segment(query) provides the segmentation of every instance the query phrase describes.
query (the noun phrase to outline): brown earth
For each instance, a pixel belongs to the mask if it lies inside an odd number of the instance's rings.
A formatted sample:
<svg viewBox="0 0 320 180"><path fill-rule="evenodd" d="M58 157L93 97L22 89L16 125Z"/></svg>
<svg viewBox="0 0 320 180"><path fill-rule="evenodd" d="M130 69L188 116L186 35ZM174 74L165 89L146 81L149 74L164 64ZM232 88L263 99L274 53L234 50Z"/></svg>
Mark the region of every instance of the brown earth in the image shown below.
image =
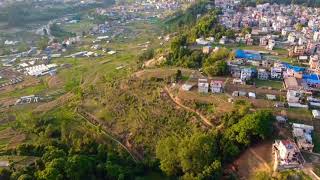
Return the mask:
<svg viewBox="0 0 320 180"><path fill-rule="evenodd" d="M2 142L6 143L7 140L8 142L7 147L8 149L12 149L16 147L16 146L20 144L26 139L26 135L18 132L12 129L12 128L8 128L1 131L0 132L0 142Z"/></svg>
<svg viewBox="0 0 320 180"><path fill-rule="evenodd" d="M256 172L262 170L271 172L272 170L272 143L271 141L269 142L264 142L260 144L251 147L241 154L241 156L233 163L237 168L237 174L243 179L248 179Z"/></svg>
<svg viewBox="0 0 320 180"><path fill-rule="evenodd" d="M50 102L39 105L38 107L33 110L34 113L45 112L46 112L56 107L64 105L71 100L74 96L73 94L69 92L70 93L65 94L61 96L55 100L51 101Z"/></svg>
<svg viewBox="0 0 320 180"><path fill-rule="evenodd" d="M46 78L48 85L49 88L57 88L62 86L63 85L63 81L57 76L50 76Z"/></svg>

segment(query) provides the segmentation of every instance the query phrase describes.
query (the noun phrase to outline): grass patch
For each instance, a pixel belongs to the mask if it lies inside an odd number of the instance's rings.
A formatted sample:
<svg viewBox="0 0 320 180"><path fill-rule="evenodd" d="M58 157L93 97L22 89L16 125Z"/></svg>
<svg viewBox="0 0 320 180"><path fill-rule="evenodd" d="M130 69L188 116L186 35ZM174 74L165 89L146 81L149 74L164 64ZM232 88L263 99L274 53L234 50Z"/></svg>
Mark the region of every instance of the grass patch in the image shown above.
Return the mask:
<svg viewBox="0 0 320 180"><path fill-rule="evenodd" d="M272 87L274 89L280 90L283 86L283 85L282 81L265 80L263 80L255 79L254 82L257 87Z"/></svg>
<svg viewBox="0 0 320 180"><path fill-rule="evenodd" d="M69 32L73 32L80 33L89 31L90 29L94 27L94 25L92 21L90 20L81 20L80 22L72 24L67 24L63 26L63 29Z"/></svg>
<svg viewBox="0 0 320 180"><path fill-rule="evenodd" d="M36 85L29 87L13 91L8 92L6 93L0 94L0 98L13 97L18 97L30 95L35 94L39 94L43 92L43 91L47 89L47 85L43 82L41 83L40 83Z"/></svg>

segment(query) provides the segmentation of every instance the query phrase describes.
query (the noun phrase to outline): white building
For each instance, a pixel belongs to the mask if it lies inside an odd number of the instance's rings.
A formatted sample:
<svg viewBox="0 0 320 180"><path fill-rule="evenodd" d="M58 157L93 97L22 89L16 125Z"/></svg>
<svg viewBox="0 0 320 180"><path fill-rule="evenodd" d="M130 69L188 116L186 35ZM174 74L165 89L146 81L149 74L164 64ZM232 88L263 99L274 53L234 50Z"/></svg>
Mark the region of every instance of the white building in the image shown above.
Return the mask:
<svg viewBox="0 0 320 180"><path fill-rule="evenodd" d="M207 79L199 79L198 82L198 92L201 93L208 93L209 89L209 84Z"/></svg>
<svg viewBox="0 0 320 180"><path fill-rule="evenodd" d="M246 81L246 80L250 80L252 78L253 74L253 70L250 68L245 68L241 70L241 74L240 79Z"/></svg>
<svg viewBox="0 0 320 180"><path fill-rule="evenodd" d="M288 90L287 93L287 101L290 103L299 103L300 99L302 95L299 91L292 90Z"/></svg>
<svg viewBox="0 0 320 180"><path fill-rule="evenodd" d="M282 79L283 77L282 72L282 68L278 67L272 67L271 70L271 78L274 79Z"/></svg>
<svg viewBox="0 0 320 180"><path fill-rule="evenodd" d="M210 83L211 92L214 93L222 93L223 91L223 82L221 81L213 81L213 79Z"/></svg>
<svg viewBox="0 0 320 180"><path fill-rule="evenodd" d="M320 111L318 110L312 110L313 117L316 119L320 119Z"/></svg>
<svg viewBox="0 0 320 180"><path fill-rule="evenodd" d="M269 78L269 72L266 71L266 69L258 69L258 79L264 80L268 80Z"/></svg>

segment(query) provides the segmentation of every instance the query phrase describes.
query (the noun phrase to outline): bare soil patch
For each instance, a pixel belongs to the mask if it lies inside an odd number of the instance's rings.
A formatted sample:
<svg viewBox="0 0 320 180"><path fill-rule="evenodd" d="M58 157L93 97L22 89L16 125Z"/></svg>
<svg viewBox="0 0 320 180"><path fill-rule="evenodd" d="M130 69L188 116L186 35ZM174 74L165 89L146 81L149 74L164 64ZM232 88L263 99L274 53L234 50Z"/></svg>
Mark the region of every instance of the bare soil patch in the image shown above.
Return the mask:
<svg viewBox="0 0 320 180"><path fill-rule="evenodd" d="M266 170L271 172L272 170L272 166L271 168L272 162L272 142L270 141L262 143L249 148L233 163L237 168L237 173L241 178L245 179L249 179L251 175L258 171L262 170L266 171Z"/></svg>
<svg viewBox="0 0 320 180"><path fill-rule="evenodd" d="M16 131L11 128L7 128L1 131L0 132L0 143L4 148L6 145L6 148L11 149L15 148L16 146L20 144L26 139L26 135Z"/></svg>
<svg viewBox="0 0 320 180"><path fill-rule="evenodd" d="M42 112L46 112L56 107L64 105L68 102L73 98L73 94L72 93L68 93L66 94L65 94L61 96L55 100L51 101L50 102L39 105L37 108L35 108L33 112L36 113Z"/></svg>
<svg viewBox="0 0 320 180"><path fill-rule="evenodd" d="M48 77L47 78L48 87L50 88L58 88L62 86L63 86L63 81L57 76L50 76Z"/></svg>

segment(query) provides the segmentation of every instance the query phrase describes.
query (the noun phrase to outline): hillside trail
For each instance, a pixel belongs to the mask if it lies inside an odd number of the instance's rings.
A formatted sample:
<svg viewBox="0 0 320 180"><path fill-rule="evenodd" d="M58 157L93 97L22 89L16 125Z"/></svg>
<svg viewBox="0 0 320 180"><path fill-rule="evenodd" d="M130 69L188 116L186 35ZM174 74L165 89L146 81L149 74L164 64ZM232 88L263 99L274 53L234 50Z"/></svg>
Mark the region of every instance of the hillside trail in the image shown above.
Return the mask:
<svg viewBox="0 0 320 180"><path fill-rule="evenodd" d="M132 158L135 162L142 161L143 159L142 155L133 149L129 145L129 147L121 142L121 141L114 137L114 135L110 132L107 129L101 121L101 120L92 114L85 111L81 108L76 108L76 112L82 117L89 123L95 126L100 126L103 133L108 137L119 145L126 151L127 151Z"/></svg>
<svg viewBox="0 0 320 180"><path fill-rule="evenodd" d="M188 111L194 113L198 115L205 124L211 127L215 127L214 126L210 121L209 119L208 119L196 110L193 109L189 107L184 105L178 97L174 97L174 96L170 91L166 85L164 88L164 89L169 96L172 101L179 106Z"/></svg>
<svg viewBox="0 0 320 180"><path fill-rule="evenodd" d="M255 156L255 158L259 160L265 167L266 168L267 168L271 173L272 169L264 159L258 154L252 149L254 148L249 148L250 153Z"/></svg>

